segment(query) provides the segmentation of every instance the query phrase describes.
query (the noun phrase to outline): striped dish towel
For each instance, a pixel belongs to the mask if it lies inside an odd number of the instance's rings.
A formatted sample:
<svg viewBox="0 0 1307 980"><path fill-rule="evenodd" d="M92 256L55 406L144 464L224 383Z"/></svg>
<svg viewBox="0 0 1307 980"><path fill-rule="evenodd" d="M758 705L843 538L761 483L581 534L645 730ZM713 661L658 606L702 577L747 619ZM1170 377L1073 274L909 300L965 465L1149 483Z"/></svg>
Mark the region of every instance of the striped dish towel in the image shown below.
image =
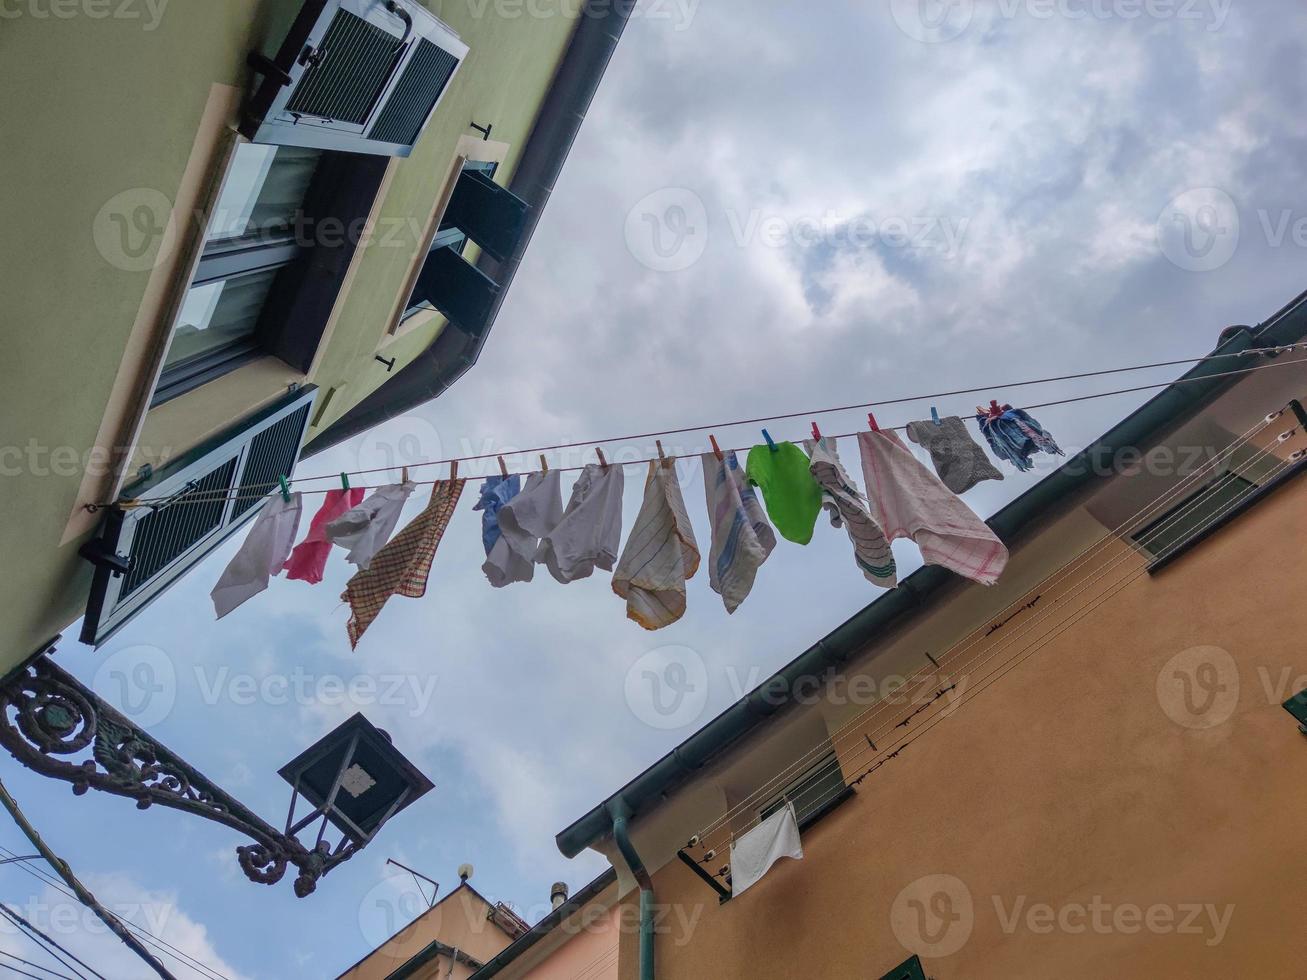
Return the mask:
<svg viewBox="0 0 1307 980"><path fill-rule="evenodd" d="M614 592L627 600L628 617L646 629L657 630L672 624L683 616L686 608L686 580L694 576L699 566L700 555L684 502L673 459L663 462L651 461L641 508L613 575L612 586Z"/></svg>
<svg viewBox="0 0 1307 980"><path fill-rule="evenodd" d="M984 585L994 585L1008 562L1008 550L989 527L918 460L894 432L885 430L860 432L858 438L870 512L890 541L907 536L916 542L926 563L940 565Z"/></svg>
<svg viewBox="0 0 1307 980"><path fill-rule="evenodd" d="M889 542L869 512L866 500L854 484L839 459L834 439L823 438L818 441L807 441L806 446L811 462L811 473L823 491L823 507L827 510L833 527L845 529L853 546L855 562L867 580L878 587L893 588L897 585L896 564Z"/></svg>
<svg viewBox="0 0 1307 980"><path fill-rule="evenodd" d="M347 627L352 649L393 594L419 598L425 594L428 576L437 547L453 513L466 481L458 479L435 483L427 506L421 513L373 556L368 568L357 573L350 579L341 598L350 605L352 614Z"/></svg>
<svg viewBox="0 0 1307 980"><path fill-rule="evenodd" d="M711 544L709 556L710 585L721 597L728 613L733 613L750 592L758 570L775 547L777 539L754 489L744 480L735 452L726 452L720 461L713 452L702 455L707 509L711 523Z"/></svg>

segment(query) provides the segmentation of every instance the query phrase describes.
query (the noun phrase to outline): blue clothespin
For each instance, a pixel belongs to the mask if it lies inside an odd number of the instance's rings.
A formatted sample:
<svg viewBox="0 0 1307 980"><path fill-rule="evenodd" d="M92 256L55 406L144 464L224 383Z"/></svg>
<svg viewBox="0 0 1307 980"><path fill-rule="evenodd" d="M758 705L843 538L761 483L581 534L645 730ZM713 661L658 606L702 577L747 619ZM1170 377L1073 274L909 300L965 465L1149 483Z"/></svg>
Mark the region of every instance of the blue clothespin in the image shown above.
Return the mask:
<svg viewBox="0 0 1307 980"><path fill-rule="evenodd" d="M941 420L936 408L937 407L932 406L930 410L933 422L937 425L941 425Z"/></svg>
<svg viewBox="0 0 1307 980"><path fill-rule="evenodd" d="M766 429L762 429L762 434L770 450L774 453L778 451L778 448L770 435Z"/></svg>
<svg viewBox="0 0 1307 980"><path fill-rule="evenodd" d="M279 476L280 490L285 502L289 503L291 499L290 493L286 477L284 476Z"/></svg>

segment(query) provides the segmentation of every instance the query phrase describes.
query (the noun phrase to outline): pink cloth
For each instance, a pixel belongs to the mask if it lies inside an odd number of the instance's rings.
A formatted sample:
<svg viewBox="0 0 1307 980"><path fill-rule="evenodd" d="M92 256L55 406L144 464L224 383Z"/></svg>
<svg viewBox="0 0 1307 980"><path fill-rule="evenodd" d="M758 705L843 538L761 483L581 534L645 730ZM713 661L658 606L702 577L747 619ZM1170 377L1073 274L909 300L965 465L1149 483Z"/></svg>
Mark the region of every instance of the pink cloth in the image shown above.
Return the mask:
<svg viewBox="0 0 1307 980"><path fill-rule="evenodd" d="M1008 561L1008 550L991 529L911 453L895 432L884 430L859 433L858 439L870 513L890 541L907 536L919 546L925 563L940 565L984 585L996 583Z"/></svg>
<svg viewBox="0 0 1307 980"><path fill-rule="evenodd" d="M284 566L288 578L305 581L314 584L321 582L332 544L325 536L325 525L361 503L365 492L363 488L328 491L321 507L312 520L309 531L304 540L295 547Z"/></svg>

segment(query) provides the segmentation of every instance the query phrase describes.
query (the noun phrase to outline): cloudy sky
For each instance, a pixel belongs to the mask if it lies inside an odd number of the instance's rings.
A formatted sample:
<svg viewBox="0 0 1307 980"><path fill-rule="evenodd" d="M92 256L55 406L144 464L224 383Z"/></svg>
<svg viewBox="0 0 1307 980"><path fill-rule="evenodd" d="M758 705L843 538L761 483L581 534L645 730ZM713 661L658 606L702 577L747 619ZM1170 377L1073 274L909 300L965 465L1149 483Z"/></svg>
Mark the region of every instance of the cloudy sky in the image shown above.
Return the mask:
<svg viewBox="0 0 1307 980"><path fill-rule="evenodd" d="M652 5L630 25L479 365L446 397L304 466L301 475L641 432L994 383L993 397L1028 403L1176 377L1177 369L1004 392L1003 382L1197 355L1211 349L1222 326L1262 321L1303 289L1307 263L1306 10L1298 0L1092 0L798 4L719 1ZM96 656L67 643L64 663L275 823L288 799L275 769L356 709L380 724L438 785L357 859L332 873L309 900L243 880L231 831L157 808L143 814L118 798L81 797L26 772L5 778L53 843L112 905L231 979L335 976L422 907L412 883L384 865L391 856L453 887L459 863L473 862L477 887L534 921L546 910L552 880L579 886L604 868L594 857L563 861L552 835L876 595L855 570L844 534L822 527L806 549L781 542L745 605L730 618L700 572L683 621L654 635L627 621L604 576L560 587L547 576L498 592L484 582L472 483L438 553L426 598L393 601L352 654L338 597L348 573L338 553L320 587L285 581L215 625L206 595L238 544L230 542ZM6 900L115 977L142 975L70 902L12 866L4 874ZM1069 451L1083 445L1143 400L1135 394L1045 410L1039 417ZM653 710L646 672L685 663L696 688L671 718ZM973 490L966 500L985 517L1048 469ZM702 482L696 464L684 466L686 499L706 551ZM824 432L851 432L866 420L858 412L820 416ZM665 439L667 449L689 456L707 447L706 433ZM881 412L883 424L929 416L929 401ZM651 443L613 443L610 460L651 455ZM722 445L752 445L757 430L716 428ZM635 514L643 470L627 474L627 524ZM938 401L941 414L966 413L981 397ZM777 438L805 435L807 419L774 425ZM912 546L898 546L903 571L917 564ZM28 852L12 827L0 844Z"/></svg>

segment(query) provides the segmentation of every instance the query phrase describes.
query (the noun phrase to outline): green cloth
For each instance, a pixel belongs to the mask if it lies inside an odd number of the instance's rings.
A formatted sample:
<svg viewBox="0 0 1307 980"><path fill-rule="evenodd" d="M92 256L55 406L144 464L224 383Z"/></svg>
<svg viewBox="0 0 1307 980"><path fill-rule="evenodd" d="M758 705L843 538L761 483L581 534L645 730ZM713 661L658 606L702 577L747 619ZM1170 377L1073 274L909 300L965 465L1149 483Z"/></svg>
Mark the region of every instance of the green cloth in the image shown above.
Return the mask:
<svg viewBox="0 0 1307 980"><path fill-rule="evenodd" d="M805 546L811 540L822 505L822 491L811 473L810 460L801 448L790 442L778 443L775 453L766 445L755 446L747 456L746 473L749 482L760 488L771 520L778 532L786 539Z"/></svg>

